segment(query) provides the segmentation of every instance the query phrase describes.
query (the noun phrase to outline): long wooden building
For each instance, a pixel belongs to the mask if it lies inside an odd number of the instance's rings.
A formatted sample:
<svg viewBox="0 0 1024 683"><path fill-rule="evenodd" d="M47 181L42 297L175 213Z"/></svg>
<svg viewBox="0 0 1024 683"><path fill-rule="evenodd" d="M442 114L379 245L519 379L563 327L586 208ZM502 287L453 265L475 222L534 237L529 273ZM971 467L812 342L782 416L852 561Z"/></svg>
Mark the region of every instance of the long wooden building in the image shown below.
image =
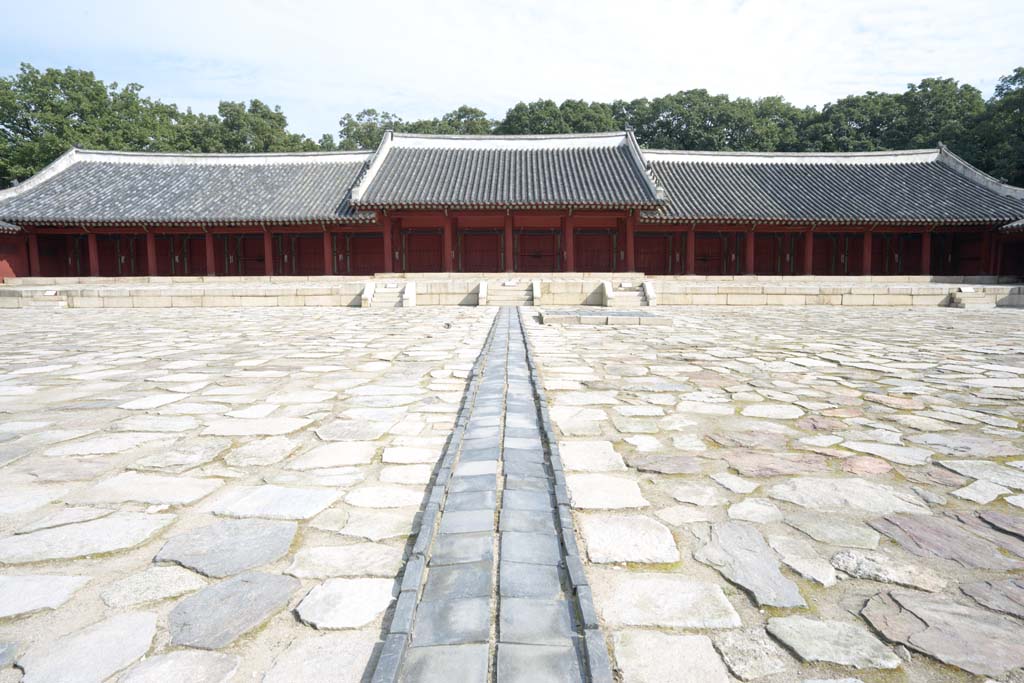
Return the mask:
<svg viewBox="0 0 1024 683"><path fill-rule="evenodd" d="M644 150L629 132L560 136L430 136L387 133L376 151L288 154L158 154L71 150L33 177L0 193L0 276L360 275L403 272L641 272L653 275L1024 275L1024 189L1006 185L969 165L945 148L879 153L833 154L730 153Z"/></svg>

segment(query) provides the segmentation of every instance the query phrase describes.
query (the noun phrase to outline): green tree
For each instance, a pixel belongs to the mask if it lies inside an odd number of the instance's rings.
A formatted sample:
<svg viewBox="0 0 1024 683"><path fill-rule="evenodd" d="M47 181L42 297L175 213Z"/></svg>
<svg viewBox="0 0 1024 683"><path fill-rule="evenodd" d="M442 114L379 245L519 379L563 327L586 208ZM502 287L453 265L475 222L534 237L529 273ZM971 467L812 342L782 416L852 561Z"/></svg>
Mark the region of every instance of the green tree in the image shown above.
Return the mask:
<svg viewBox="0 0 1024 683"><path fill-rule="evenodd" d="M985 111L979 118L974 133L979 166L991 174L1014 185L1024 187L1024 67L1017 67L1012 74L1002 77L996 86L993 97L986 103Z"/></svg>
<svg viewBox="0 0 1024 683"><path fill-rule="evenodd" d="M562 120L572 133L593 133L623 130L614 117L611 105L597 102L587 103L581 100L564 100L559 107Z"/></svg>
<svg viewBox="0 0 1024 683"><path fill-rule="evenodd" d="M503 120L498 126L496 132L503 134L563 134L573 132L563 118L562 113L557 104L551 100L539 100L528 104L521 102L510 109Z"/></svg>
<svg viewBox="0 0 1024 683"><path fill-rule="evenodd" d="M386 129L398 129L403 123L401 118L388 112L379 112L375 109L366 109L354 115L344 114L339 122L340 128L339 134L338 149L345 150L375 149L379 144Z"/></svg>
<svg viewBox="0 0 1024 683"><path fill-rule="evenodd" d="M953 79L930 78L922 80L919 85L910 84L901 97L903 112L897 146L907 148L925 148L934 147L943 142L958 150L966 156L974 156L973 129L976 122L985 112L985 102L980 91L972 86L959 84Z"/></svg>
<svg viewBox="0 0 1024 683"><path fill-rule="evenodd" d="M900 95L887 93L869 92L862 95L853 95L825 105L820 115L805 128L804 143L808 151L841 152L860 152L898 148L904 136L904 106Z"/></svg>

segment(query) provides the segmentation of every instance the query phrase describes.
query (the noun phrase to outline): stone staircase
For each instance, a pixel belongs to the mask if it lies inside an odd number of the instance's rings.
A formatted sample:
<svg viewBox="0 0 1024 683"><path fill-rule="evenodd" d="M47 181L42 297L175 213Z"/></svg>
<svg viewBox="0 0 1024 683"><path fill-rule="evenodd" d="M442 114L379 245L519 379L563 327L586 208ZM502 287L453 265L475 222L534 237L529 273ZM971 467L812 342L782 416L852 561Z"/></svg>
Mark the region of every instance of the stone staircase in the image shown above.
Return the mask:
<svg viewBox="0 0 1024 683"><path fill-rule="evenodd" d="M951 293L949 306L952 307L973 310L991 309L996 308L998 296L993 293L968 287L961 287L959 290Z"/></svg>
<svg viewBox="0 0 1024 683"><path fill-rule="evenodd" d="M648 306L648 302L641 283L629 283L624 282L613 285L613 295L607 302L608 307L615 308L633 309Z"/></svg>
<svg viewBox="0 0 1024 683"><path fill-rule="evenodd" d="M487 293L487 305L500 306L534 306L531 282L527 280L509 280L502 282L492 282L488 284Z"/></svg>
<svg viewBox="0 0 1024 683"><path fill-rule="evenodd" d="M397 282L385 282L383 283L377 283L371 305L372 308L398 308L403 307L403 299L404 285Z"/></svg>

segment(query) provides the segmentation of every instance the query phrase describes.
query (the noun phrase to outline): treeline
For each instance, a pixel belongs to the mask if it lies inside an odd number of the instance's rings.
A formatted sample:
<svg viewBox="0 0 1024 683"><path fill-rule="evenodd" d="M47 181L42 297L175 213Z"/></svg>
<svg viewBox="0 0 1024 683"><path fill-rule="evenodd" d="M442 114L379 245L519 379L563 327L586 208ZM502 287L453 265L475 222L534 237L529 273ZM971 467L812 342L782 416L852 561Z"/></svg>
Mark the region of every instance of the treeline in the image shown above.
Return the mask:
<svg viewBox="0 0 1024 683"><path fill-rule="evenodd" d="M375 148L385 130L440 134L535 134L603 132L632 127L641 145L654 148L749 151L866 151L934 147L941 141L982 170L1017 185L1024 185L1024 66L1001 78L992 97L986 100L978 89L951 79L928 78L900 93L871 92L846 97L822 107L797 107L780 97L753 99L713 95L702 89L683 91L663 97L606 103L568 100L558 104L550 100L516 104L499 120L490 119L484 111L465 105L438 118L407 121L392 113L370 109L340 117L338 135L324 134L317 140L288 131L285 113L260 101L220 103L216 114L197 113L142 96L140 85L105 84L88 71L72 69L41 71L26 63L17 74L0 79L0 188L28 177L71 147L140 151L227 152L277 152Z"/></svg>

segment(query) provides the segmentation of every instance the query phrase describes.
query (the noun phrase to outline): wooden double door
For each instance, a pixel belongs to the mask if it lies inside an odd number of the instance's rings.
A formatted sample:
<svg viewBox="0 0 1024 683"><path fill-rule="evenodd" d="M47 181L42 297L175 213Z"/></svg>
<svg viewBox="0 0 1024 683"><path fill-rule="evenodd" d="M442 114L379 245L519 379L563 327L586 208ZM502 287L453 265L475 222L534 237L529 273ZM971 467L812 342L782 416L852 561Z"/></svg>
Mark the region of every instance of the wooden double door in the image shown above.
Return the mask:
<svg viewBox="0 0 1024 683"><path fill-rule="evenodd" d="M618 235L617 231L611 230L577 230L573 236L575 268L576 272L612 272L616 270L616 262Z"/></svg>
<svg viewBox="0 0 1024 683"><path fill-rule="evenodd" d="M466 230L460 232L458 236L458 271L463 272L498 272L503 271L505 258L504 249L503 231L497 230Z"/></svg>
<svg viewBox="0 0 1024 683"><path fill-rule="evenodd" d="M561 246L561 231L551 230L524 230L514 233L515 260L514 269L518 272L556 272L562 270Z"/></svg>
<svg viewBox="0 0 1024 683"><path fill-rule="evenodd" d="M736 275L742 273L743 261L743 251L745 234L740 232L698 232L695 236L695 248L694 252L695 275Z"/></svg>

